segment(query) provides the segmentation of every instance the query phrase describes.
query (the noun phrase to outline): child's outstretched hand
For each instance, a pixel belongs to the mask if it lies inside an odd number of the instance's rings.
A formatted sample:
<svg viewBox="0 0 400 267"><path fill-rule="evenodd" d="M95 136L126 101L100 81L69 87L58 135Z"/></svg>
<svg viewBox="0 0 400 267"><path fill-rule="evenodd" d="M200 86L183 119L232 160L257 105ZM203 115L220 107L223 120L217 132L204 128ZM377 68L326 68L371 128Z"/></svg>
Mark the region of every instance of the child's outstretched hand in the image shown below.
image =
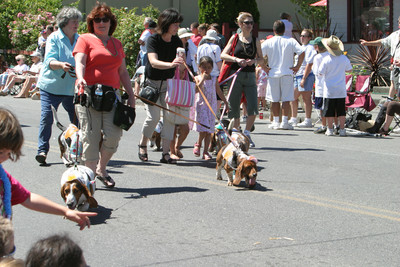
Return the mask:
<svg viewBox="0 0 400 267"><path fill-rule="evenodd" d="M89 229L90 227L90 221L89 217L95 216L98 214L95 212L82 212L68 209L65 214L65 217L69 220L73 221L79 224L80 228L80 230L82 230L87 226Z"/></svg>

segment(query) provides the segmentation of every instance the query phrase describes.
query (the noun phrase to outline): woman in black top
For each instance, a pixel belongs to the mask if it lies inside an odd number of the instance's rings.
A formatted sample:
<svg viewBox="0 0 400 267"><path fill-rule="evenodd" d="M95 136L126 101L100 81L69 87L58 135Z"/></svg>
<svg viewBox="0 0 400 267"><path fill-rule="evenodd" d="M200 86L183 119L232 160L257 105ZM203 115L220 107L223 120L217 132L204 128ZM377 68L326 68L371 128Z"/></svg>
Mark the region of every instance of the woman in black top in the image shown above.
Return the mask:
<svg viewBox="0 0 400 267"><path fill-rule="evenodd" d="M254 22L252 15L246 12L241 12L237 19L237 23L241 30L235 47L233 56L230 55L233 41L236 35L232 36L221 54L222 59L229 62L234 62L231 69L232 73L241 67L243 67L243 69L238 75L229 99L230 109L228 114L229 118L234 118L234 127L238 128L240 124L240 100L243 92L247 100L247 108L248 116L244 133L250 139L251 147L255 146L250 137L250 130L254 124L255 118L258 113L257 98L257 89L255 71L255 64L259 64L265 68L264 60L263 60L260 41L256 38L252 36L252 33ZM230 82L227 87L230 88Z"/></svg>
<svg viewBox="0 0 400 267"><path fill-rule="evenodd" d="M172 78L175 72L175 68L184 63L184 60L180 57L176 57L176 52L178 47L184 47L177 34L180 24L183 20L183 18L176 9L169 8L163 11L159 16L156 30L157 32L148 38L147 45L147 53L149 62L146 64L145 71L146 80L145 85L149 85L160 90L160 95L157 104L166 107L165 98L167 86L167 79ZM142 137L139 146L139 159L143 161L148 161L147 148L147 141L151 137L160 118L160 108L153 105L146 105L147 111L147 116L144 122L142 130ZM171 159L169 153L170 142L173 138L174 130L175 125L168 120L168 114L163 109L163 128L161 132L163 154L160 163L172 163L176 164L176 160Z"/></svg>

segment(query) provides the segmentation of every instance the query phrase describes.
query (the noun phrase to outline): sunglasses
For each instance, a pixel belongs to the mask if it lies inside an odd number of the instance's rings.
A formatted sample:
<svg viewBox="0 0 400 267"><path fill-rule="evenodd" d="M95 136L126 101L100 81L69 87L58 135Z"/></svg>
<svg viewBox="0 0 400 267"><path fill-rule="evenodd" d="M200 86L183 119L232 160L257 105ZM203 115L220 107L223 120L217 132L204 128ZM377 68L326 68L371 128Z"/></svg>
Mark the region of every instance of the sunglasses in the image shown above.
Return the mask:
<svg viewBox="0 0 400 267"><path fill-rule="evenodd" d="M71 67L68 72L69 75L73 78L76 78L76 73L73 71L75 70L74 67ZM64 72L61 77L63 79L64 79L67 73L67 72Z"/></svg>
<svg viewBox="0 0 400 267"><path fill-rule="evenodd" d="M243 21L244 24L249 25L253 25L254 23L254 21Z"/></svg>
<svg viewBox="0 0 400 267"><path fill-rule="evenodd" d="M20 59L16 59L17 62L22 60Z"/></svg>
<svg viewBox="0 0 400 267"><path fill-rule="evenodd" d="M97 17L92 20L96 23L100 23L101 22L106 23L110 21L110 18L106 17L101 18Z"/></svg>
<svg viewBox="0 0 400 267"><path fill-rule="evenodd" d="M300 37L309 37L311 36L304 35L300 35Z"/></svg>

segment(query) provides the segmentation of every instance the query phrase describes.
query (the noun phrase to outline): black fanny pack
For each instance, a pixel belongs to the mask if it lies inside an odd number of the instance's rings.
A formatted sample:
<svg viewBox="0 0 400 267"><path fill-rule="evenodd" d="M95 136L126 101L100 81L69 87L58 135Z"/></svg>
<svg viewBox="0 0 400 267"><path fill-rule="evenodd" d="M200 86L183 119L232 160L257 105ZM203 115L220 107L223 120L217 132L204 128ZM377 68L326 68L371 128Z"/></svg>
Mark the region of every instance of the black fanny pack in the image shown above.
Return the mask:
<svg viewBox="0 0 400 267"><path fill-rule="evenodd" d="M112 87L100 84L95 84L87 87L90 89L91 102L91 106L97 111L107 111L107 112L111 111L114 105L116 98L116 96L114 88Z"/></svg>

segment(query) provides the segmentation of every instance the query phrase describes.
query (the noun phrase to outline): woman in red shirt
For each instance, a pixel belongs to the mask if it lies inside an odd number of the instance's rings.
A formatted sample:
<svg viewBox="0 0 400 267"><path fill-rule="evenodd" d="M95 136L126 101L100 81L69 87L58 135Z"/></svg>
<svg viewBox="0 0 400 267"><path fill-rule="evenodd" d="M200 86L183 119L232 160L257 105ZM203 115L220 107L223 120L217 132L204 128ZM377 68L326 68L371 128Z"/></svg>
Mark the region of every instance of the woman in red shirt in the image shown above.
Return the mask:
<svg viewBox="0 0 400 267"><path fill-rule="evenodd" d="M88 33L80 36L73 52L76 63L77 86L87 86L90 90L93 106L87 107L77 104L77 111L82 130L83 152L82 156L86 166L92 169L96 176L106 187L111 188L115 186L115 181L107 174L106 167L113 154L117 151L118 144L122 134L122 129L113 124L113 120L115 109L114 101L116 96L115 91L120 88L121 83L129 95L128 106L135 107L135 101L128 71L126 70L125 56L121 42L111 36L116 29L117 23L115 16L107 5L98 3L95 6L87 17ZM106 108L102 105L96 107L95 100L100 94L111 102L109 108Z"/></svg>

